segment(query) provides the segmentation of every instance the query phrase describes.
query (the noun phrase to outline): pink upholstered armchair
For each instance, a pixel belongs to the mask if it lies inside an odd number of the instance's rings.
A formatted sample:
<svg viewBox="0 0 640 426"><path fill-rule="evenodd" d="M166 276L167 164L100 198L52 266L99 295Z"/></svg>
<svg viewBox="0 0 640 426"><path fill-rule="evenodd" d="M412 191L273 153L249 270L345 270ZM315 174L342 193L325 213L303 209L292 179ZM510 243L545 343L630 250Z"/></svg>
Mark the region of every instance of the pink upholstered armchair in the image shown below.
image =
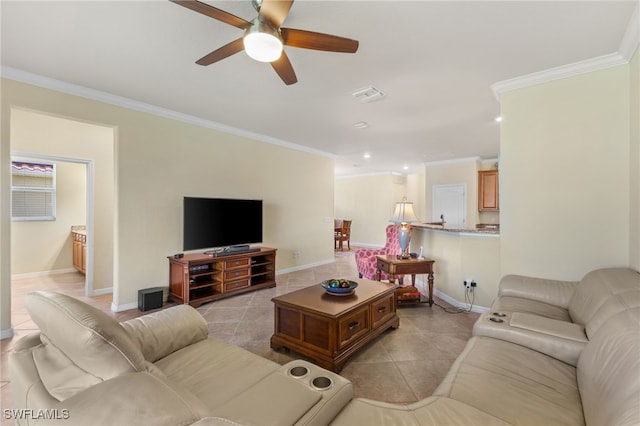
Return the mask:
<svg viewBox="0 0 640 426"><path fill-rule="evenodd" d="M377 265L376 255L397 255L401 253L398 237L400 225L398 224L389 224L386 229L386 242L384 247L379 249L359 249L355 251L355 258L359 277L374 280L376 279ZM386 280L389 278L387 273L383 271L381 275L381 280ZM403 276L395 276L401 284ZM410 237L411 228L409 228L409 239Z"/></svg>

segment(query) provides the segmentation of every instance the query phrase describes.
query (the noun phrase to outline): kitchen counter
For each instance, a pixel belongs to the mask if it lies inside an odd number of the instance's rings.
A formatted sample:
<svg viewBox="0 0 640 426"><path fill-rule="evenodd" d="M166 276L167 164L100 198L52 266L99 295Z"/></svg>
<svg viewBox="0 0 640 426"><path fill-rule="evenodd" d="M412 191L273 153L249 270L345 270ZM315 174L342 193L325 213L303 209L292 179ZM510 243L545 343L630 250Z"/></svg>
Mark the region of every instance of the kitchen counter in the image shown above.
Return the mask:
<svg viewBox="0 0 640 426"><path fill-rule="evenodd" d="M86 225L79 225L75 226L71 226L71 232L74 233L87 236L86 235Z"/></svg>
<svg viewBox="0 0 640 426"><path fill-rule="evenodd" d="M415 228L427 229L439 231L455 233L464 234L475 234L484 235L499 236L500 232L499 229L486 227L484 228L473 229L465 228L450 227L445 224L444 227L442 224L422 223L414 223L410 225Z"/></svg>

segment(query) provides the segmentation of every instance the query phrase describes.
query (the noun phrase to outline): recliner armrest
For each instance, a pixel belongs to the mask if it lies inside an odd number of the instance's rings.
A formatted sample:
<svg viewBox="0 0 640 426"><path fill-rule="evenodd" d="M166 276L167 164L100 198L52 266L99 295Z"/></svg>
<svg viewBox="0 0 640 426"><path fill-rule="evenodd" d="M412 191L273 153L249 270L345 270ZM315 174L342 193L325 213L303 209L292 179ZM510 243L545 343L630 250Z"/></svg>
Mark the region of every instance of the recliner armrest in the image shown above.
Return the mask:
<svg viewBox="0 0 640 426"><path fill-rule="evenodd" d="M566 281L546 279L530 277L519 275L506 275L500 280L499 287L498 296L505 296L516 297L533 300L557 306L564 308L568 308L569 302L578 284L576 281Z"/></svg>
<svg viewBox="0 0 640 426"><path fill-rule="evenodd" d="M132 340L138 343L146 361L154 362L182 348L208 338L208 330L207 323L197 310L188 305L181 305L146 315L120 323Z"/></svg>

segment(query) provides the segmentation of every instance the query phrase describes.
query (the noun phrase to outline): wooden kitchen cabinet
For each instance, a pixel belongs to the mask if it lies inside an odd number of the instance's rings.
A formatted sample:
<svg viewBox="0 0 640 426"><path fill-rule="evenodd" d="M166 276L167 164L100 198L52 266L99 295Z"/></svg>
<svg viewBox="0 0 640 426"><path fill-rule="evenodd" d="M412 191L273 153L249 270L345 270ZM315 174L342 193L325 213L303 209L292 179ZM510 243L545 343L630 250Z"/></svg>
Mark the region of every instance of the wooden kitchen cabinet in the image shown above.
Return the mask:
<svg viewBox="0 0 640 426"><path fill-rule="evenodd" d="M479 171L478 182L479 182L478 193L478 211L499 211L499 177L498 170L487 170L485 171Z"/></svg>
<svg viewBox="0 0 640 426"><path fill-rule="evenodd" d="M86 231L83 229L72 229L72 251L73 267L80 272L84 274L86 273Z"/></svg>

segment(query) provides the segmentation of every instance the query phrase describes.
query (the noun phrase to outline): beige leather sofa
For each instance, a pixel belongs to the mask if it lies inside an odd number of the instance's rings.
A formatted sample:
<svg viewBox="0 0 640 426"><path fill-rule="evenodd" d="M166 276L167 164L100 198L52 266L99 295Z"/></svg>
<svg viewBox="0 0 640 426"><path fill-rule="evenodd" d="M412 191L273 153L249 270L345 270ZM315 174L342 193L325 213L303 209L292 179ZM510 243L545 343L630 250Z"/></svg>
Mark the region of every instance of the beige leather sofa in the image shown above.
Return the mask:
<svg viewBox="0 0 640 426"><path fill-rule="evenodd" d="M261 425L327 425L353 396L351 383L338 375L303 361L293 361L283 366L242 349L208 337L207 324L201 315L189 305L183 305L152 313L120 324L106 314L76 299L52 292L37 292L27 295L26 308L41 331L18 341L10 358L10 373L15 409L23 409L24 417L18 424L113 425L184 425L195 423L202 425L226 424Z"/></svg>
<svg viewBox="0 0 640 426"><path fill-rule="evenodd" d="M478 425L482 424L619 426L640 424L640 272L629 269L618 268L597 270L590 273L579 283L544 280L519 276L507 276L501 281L499 295L491 310L480 317L474 327L474 334L432 397L407 406L355 398L333 421L332 425ZM504 322L494 322L488 318L497 318ZM506 316L494 316L495 311Z"/></svg>
<svg viewBox="0 0 640 426"><path fill-rule="evenodd" d="M58 294L39 292L28 296L27 307L42 331L19 341L9 361L15 408L54 410L63 419L36 422L87 425L99 424L210 425L391 425L640 425L640 273L627 269L595 271L578 284L540 280L541 286L534 290L536 279L505 277L493 308L508 312L501 324L488 320L494 309L479 319L473 336L433 396L407 406L352 397L352 385L342 377L300 360L281 366L244 350L207 337L207 325L197 311L187 306L179 306L119 324L105 314L79 301ZM509 341L509 331L498 331L498 338L480 334L483 322L506 328L515 311L531 314L571 309L573 299L577 310L584 315L585 338L575 364L556 357L534 333L526 344ZM570 314L551 319L575 325ZM559 297L566 302L558 306L546 302ZM602 288L626 289L609 291L609 297L603 297ZM559 332L548 333L554 347ZM578 287L587 284L576 297Z"/></svg>

